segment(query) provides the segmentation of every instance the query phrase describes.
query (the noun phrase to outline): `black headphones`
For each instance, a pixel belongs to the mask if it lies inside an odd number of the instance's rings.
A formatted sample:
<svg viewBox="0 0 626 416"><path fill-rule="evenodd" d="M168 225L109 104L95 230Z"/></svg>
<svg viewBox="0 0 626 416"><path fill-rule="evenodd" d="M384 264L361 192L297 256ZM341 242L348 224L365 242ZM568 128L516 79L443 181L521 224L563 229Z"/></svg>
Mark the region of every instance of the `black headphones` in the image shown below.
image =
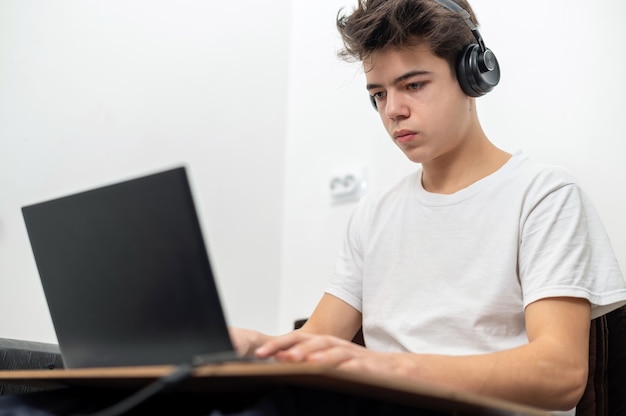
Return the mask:
<svg viewBox="0 0 626 416"><path fill-rule="evenodd" d="M484 42L477 28L471 20L468 12L452 0L433 0L450 11L460 14L476 39L477 43L468 45L460 52L457 58L456 72L457 78L462 89L465 94L472 97L479 97L484 95L493 89L498 83L500 79L500 70L498 62L493 52L485 46Z"/></svg>

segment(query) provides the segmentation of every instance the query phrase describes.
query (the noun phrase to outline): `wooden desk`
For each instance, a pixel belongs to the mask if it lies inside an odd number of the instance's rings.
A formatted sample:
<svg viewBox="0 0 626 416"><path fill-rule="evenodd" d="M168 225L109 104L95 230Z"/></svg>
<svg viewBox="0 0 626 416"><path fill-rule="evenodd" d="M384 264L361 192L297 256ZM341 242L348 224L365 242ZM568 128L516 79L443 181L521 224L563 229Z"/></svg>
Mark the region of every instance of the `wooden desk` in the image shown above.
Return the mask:
<svg viewBox="0 0 626 416"><path fill-rule="evenodd" d="M372 398L428 410L455 412L459 415L548 416L547 412L497 399L445 389L427 384L411 383L401 380L338 370L317 365L280 363L233 363L208 365L196 368L192 377L179 386L181 391L223 393L260 393L281 385L293 385L349 394L360 397ZM174 370L173 366L54 370L0 371L0 381L34 385L63 386L86 386L108 388L138 389Z"/></svg>

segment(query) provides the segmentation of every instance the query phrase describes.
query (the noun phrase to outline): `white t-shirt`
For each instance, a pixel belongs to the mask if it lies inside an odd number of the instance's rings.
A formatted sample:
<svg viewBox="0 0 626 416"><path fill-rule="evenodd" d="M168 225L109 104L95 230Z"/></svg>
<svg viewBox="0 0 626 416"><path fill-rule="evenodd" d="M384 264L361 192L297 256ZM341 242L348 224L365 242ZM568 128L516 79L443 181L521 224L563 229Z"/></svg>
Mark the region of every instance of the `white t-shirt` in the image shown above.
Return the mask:
<svg viewBox="0 0 626 416"><path fill-rule="evenodd" d="M514 348L528 342L525 326L524 307L542 298L562 296L584 298L591 302L593 319L626 303L626 285L601 221L587 197L563 170L536 162L518 152L501 169L466 188L450 195L428 193L422 188L420 170L408 176L387 192L366 197L359 203L350 221L344 246L340 253L335 272L327 291L362 312L364 338L368 348L375 350L456 355L478 354Z"/></svg>

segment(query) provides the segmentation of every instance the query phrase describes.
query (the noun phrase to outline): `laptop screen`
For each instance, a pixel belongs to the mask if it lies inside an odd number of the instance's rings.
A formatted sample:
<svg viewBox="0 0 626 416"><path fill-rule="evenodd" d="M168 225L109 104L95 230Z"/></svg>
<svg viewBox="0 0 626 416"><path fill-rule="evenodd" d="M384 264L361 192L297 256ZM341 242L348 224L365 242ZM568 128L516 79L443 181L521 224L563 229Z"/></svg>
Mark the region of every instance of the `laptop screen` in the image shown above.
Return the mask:
<svg viewBox="0 0 626 416"><path fill-rule="evenodd" d="M22 209L33 252L65 365L69 368L86 367L174 364L188 362L196 355L233 351L201 231L185 169L182 167L28 206Z"/></svg>

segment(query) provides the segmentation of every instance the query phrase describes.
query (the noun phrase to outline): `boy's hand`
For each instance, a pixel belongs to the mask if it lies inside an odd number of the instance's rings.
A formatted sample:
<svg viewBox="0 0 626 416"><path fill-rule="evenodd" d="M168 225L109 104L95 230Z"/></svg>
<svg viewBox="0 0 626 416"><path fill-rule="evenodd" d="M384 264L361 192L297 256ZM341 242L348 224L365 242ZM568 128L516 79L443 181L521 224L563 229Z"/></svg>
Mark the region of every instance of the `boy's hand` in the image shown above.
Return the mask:
<svg viewBox="0 0 626 416"><path fill-rule="evenodd" d="M264 343L270 337L253 330L240 328L230 327L229 331L232 343L237 353L242 356L253 356L255 349Z"/></svg>
<svg viewBox="0 0 626 416"><path fill-rule="evenodd" d="M332 336L313 334L297 330L285 335L273 338L255 350L255 355L260 358L273 357L282 362L302 362L319 364L347 370L358 370L381 374L393 373L398 366L397 361L401 358L401 354L389 354L371 351L355 343Z"/></svg>

